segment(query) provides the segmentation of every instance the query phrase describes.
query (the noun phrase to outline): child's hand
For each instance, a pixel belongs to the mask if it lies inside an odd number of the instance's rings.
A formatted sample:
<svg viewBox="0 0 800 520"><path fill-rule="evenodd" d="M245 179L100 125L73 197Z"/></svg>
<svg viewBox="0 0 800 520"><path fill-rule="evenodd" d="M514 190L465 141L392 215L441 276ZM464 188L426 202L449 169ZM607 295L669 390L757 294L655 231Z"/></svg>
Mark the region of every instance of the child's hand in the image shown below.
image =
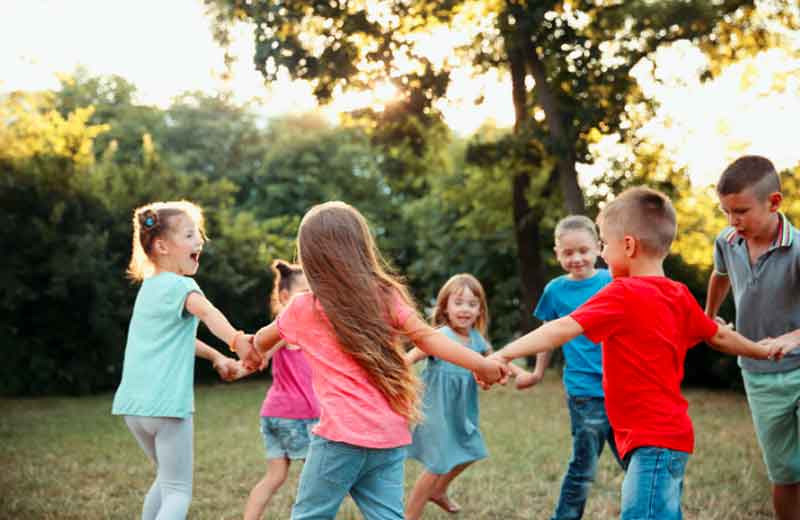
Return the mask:
<svg viewBox="0 0 800 520"><path fill-rule="evenodd" d="M217 372L222 380L230 382L237 378L236 376L241 366L235 359L225 356L221 356L213 365L213 367Z"/></svg>
<svg viewBox="0 0 800 520"><path fill-rule="evenodd" d="M538 384L543 378L543 374L535 371L533 372L526 372L516 376L516 386L517 390L521 390L529 388L534 386Z"/></svg>
<svg viewBox="0 0 800 520"><path fill-rule="evenodd" d="M766 337L757 343L767 348L768 350L767 358L778 362L785 355L798 347L798 340L793 333L788 333L776 338Z"/></svg>
<svg viewBox="0 0 800 520"><path fill-rule="evenodd" d="M505 363L497 360L494 355L483 359L483 362L479 368L475 371L476 379L482 387L485 384L491 386L491 384L498 383L504 384L508 377L509 370Z"/></svg>
<svg viewBox="0 0 800 520"><path fill-rule="evenodd" d="M243 335L236 339L235 350L237 355L241 360L243 365L247 370L254 371L260 369L263 359L253 344L253 335Z"/></svg>

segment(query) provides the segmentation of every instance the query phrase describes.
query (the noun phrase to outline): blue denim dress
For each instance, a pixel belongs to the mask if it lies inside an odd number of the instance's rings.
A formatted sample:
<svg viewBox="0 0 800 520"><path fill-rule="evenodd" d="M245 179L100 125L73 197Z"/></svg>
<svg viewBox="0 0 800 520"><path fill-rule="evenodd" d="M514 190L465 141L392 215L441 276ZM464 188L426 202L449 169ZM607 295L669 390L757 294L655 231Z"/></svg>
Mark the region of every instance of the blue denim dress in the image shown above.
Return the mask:
<svg viewBox="0 0 800 520"><path fill-rule="evenodd" d="M471 372L461 367L434 357L429 357L423 373L424 390L423 403L424 420L414 430L411 445L408 450L408 456L420 461L430 473L444 474L461 464L485 458L488 454L479 426L478 387ZM479 353L484 353L488 348L486 341L476 330L472 329L467 347ZM448 326L438 329L456 342L462 341Z"/></svg>

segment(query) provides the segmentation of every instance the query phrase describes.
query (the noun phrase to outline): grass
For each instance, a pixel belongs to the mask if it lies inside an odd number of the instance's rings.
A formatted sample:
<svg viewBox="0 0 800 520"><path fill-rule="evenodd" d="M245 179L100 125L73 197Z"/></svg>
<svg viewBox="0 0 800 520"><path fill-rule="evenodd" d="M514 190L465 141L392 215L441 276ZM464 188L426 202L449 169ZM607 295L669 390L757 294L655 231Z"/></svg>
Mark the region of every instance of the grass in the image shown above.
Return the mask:
<svg viewBox="0 0 800 520"><path fill-rule="evenodd" d="M0 407L0 518L29 519L65 519L138 518L144 495L154 476L154 471L119 417L110 416L111 394L84 398L2 399ZM522 394L508 387L481 393L481 423L491 457L470 468L453 483L452 496L463 505L462 519L546 519L551 514L570 452L569 421L562 388L553 369L542 385ZM686 390L697 435L695 454L690 460L685 481L683 507L686 520L726 520L771 518L770 490L744 397L734 393ZM239 519L248 491L264 471L264 455L257 418L266 383L260 380L226 385L201 386L196 389L194 487L190 519ZM623 474L609 454L604 452L584 517L588 519L618 519L620 490ZM288 483L274 497L266 518L289 518L300 465L293 465ZM361 519L352 502L346 500L337 519ZM407 493L421 467L414 461L407 462L406 489ZM451 518L431 504L425 511L425 519Z"/></svg>

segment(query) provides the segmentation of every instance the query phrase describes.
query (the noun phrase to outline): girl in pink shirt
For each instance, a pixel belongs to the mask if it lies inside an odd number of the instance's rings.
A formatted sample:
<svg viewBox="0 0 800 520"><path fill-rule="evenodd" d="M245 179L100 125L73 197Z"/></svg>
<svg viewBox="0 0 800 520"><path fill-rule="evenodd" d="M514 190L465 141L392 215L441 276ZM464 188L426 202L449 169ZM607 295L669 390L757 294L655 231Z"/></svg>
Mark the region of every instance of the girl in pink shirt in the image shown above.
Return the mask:
<svg viewBox="0 0 800 520"><path fill-rule="evenodd" d="M313 387L321 406L321 421L314 429L309 453L302 473L292 516L293 520L334 518L345 495L350 494L366 519L403 519L403 481L405 450L411 439L410 425L419 421L419 382L405 358L401 336L407 337L425 352L469 369L488 384L506 377L504 368L435 331L417 315L406 288L396 277L388 273L363 216L354 208L341 202L329 202L314 207L303 217L298 234L298 254L312 292L296 295L273 323L261 329L254 338L254 348L245 345L238 352L246 366L253 368L261 362L260 352L269 351L283 340L302 349L311 366Z"/></svg>
<svg viewBox="0 0 800 520"><path fill-rule="evenodd" d="M311 428L317 423L320 413L319 404L311 386L311 369L300 349L293 345L282 343L282 348L271 349L273 381L265 397L261 410L261 428L268 460L266 475L251 489L244 513L244 520L257 520L262 518L265 509L273 495L284 484L292 460L302 460L306 458L310 439ZM275 260L272 265L274 280L270 303L273 316L278 315L294 295L308 292L308 284L301 267L281 260ZM262 367L266 366L269 357L265 356L262 362Z"/></svg>

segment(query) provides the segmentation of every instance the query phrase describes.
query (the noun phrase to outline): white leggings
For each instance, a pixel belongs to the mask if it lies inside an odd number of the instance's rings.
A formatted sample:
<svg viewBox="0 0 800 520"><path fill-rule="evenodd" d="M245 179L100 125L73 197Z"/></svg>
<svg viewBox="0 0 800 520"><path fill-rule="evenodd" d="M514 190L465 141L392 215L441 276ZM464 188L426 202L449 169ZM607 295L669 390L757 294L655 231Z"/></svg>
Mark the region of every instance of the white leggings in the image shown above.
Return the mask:
<svg viewBox="0 0 800 520"><path fill-rule="evenodd" d="M124 416L126 424L148 457L157 465L157 475L145 498L142 513L142 520L185 520L188 511L192 492L193 438L193 423L191 415L185 419L162 417Z"/></svg>

